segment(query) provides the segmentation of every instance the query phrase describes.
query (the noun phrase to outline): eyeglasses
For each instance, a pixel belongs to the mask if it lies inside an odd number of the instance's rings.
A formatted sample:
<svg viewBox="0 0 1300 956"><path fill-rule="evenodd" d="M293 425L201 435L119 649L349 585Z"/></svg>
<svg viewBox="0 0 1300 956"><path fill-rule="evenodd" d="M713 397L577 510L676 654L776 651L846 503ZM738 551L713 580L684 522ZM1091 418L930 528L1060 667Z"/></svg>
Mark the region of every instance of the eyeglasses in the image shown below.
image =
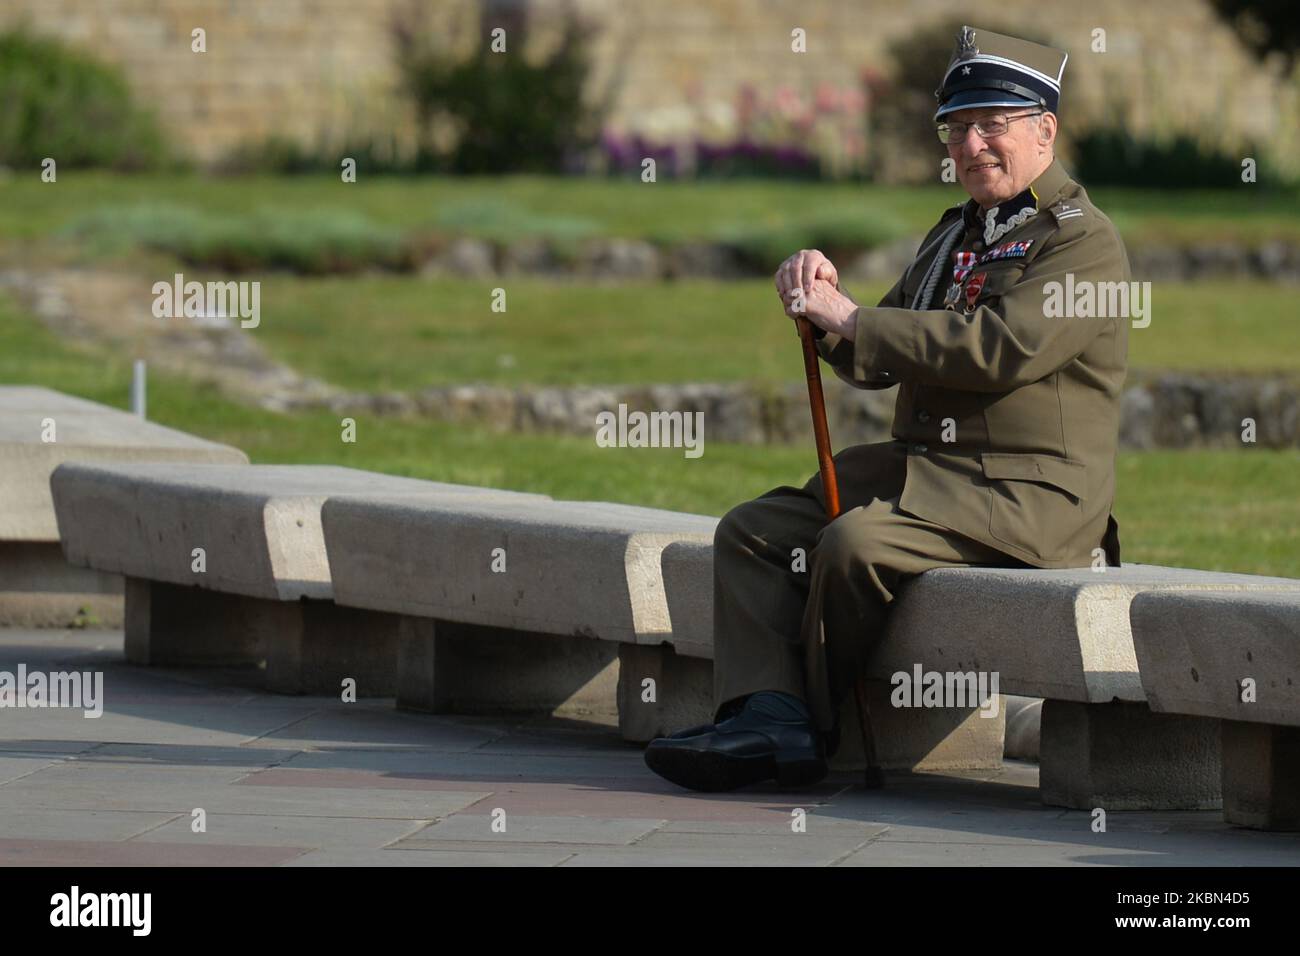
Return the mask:
<svg viewBox="0 0 1300 956"><path fill-rule="evenodd" d="M960 143L965 139L969 129L974 128L983 139L990 139L1005 134L1008 130L1010 121L1043 114L1044 109L1031 112L1017 114L1009 117L1005 114L993 114L971 123L955 122L938 124L936 130L940 142L946 144Z"/></svg>

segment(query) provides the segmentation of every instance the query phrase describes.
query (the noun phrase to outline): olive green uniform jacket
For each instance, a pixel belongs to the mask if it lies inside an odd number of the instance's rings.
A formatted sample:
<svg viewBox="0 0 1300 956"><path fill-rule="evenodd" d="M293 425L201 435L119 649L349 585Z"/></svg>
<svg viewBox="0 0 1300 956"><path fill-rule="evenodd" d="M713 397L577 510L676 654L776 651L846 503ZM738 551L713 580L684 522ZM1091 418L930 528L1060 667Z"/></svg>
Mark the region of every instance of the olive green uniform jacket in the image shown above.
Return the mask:
<svg viewBox="0 0 1300 956"><path fill-rule="evenodd" d="M1126 373L1128 317L1119 314L1131 275L1126 253L1116 228L1055 161L1020 198L1021 206L981 212L973 201L946 211L924 240L915 262L876 307L858 307L854 340L827 333L817 349L840 378L859 388L899 387L891 435L907 446L907 474L899 508L1040 568L1057 568L1120 563L1118 527L1112 515L1122 388ZM921 296L927 285L935 290L928 306ZM886 455L891 443L875 446Z"/></svg>

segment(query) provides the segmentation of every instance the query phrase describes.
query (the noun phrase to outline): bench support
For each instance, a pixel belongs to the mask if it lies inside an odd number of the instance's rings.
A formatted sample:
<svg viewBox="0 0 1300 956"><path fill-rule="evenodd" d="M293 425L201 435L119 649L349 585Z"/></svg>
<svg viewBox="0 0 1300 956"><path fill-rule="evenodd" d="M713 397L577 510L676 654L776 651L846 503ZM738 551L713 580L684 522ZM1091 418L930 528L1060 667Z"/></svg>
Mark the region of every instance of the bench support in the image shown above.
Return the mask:
<svg viewBox="0 0 1300 956"><path fill-rule="evenodd" d="M617 650L612 643L582 636L539 634L405 616L400 621L397 706L401 709L438 713L483 714L515 713L545 714L611 721L617 716L614 705L618 675Z"/></svg>
<svg viewBox="0 0 1300 956"><path fill-rule="evenodd" d="M118 575L70 565L65 561L59 542L0 542L0 627L67 627L81 624L101 628L120 628L123 623L123 579Z"/></svg>
<svg viewBox="0 0 1300 956"><path fill-rule="evenodd" d="M266 664L266 689L288 694L340 695L344 678L355 679L358 698L394 695L398 623L397 615L339 607L329 600L274 601L128 577L125 598L125 652L129 663L159 666L230 666Z"/></svg>
<svg viewBox="0 0 1300 956"><path fill-rule="evenodd" d="M1300 831L1300 727L1281 726L1225 720L1222 724L1222 779L1224 820L1229 823L1258 829Z"/></svg>
<svg viewBox="0 0 1300 956"><path fill-rule="evenodd" d="M712 660L678 655L670 645L639 645L624 643L618 645L620 666L617 698L620 733L624 740L642 744L693 725L712 723L714 711ZM652 688L653 700L648 699Z"/></svg>
<svg viewBox="0 0 1300 956"><path fill-rule="evenodd" d="M1221 806L1219 722L1212 719L1153 712L1145 702L1084 703L1046 699L1042 709L1040 749L1040 794L1043 804L1077 809L1138 810L1217 809Z"/></svg>
<svg viewBox="0 0 1300 956"><path fill-rule="evenodd" d="M298 610L296 624L271 637L267 646L267 689L278 693L339 696L342 692L342 681L347 678L354 679L357 698L390 697L396 693L399 615L341 606L325 600L302 600L286 604Z"/></svg>
<svg viewBox="0 0 1300 956"><path fill-rule="evenodd" d="M996 715L983 717L979 708L899 708L891 705L891 685L887 681L868 679L866 685L868 706L871 714L877 762L885 770L929 771L995 769L1002 767L1006 719L1004 698L1000 699ZM837 771L861 771L866 767L854 698L850 695L840 706L840 745L830 762L831 769Z"/></svg>

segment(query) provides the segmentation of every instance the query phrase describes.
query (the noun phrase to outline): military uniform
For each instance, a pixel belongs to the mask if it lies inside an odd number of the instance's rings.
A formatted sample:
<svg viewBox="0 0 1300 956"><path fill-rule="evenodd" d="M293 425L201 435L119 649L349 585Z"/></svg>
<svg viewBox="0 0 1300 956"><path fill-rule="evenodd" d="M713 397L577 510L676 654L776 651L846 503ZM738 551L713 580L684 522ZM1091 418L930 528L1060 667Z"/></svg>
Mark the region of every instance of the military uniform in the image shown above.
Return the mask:
<svg viewBox="0 0 1300 956"><path fill-rule="evenodd" d="M1118 527L1112 515L1122 385L1127 367L1127 317L1049 317L1045 304L1050 283L1128 283L1131 274L1123 244L1114 227L1055 160L1022 194L983 213L974 200L947 210L921 243L916 259L876 307L858 307L853 341L828 333L817 342L822 357L842 380L860 388L898 387L891 441L852 447L834 457L843 513L827 524L820 476L799 487L783 486L733 509L720 521L715 540L715 695L720 717L726 704L758 690L780 690L805 699L818 727L828 732L882 627L899 582L932 567L963 565L1057 568L1093 565L1100 548L1108 565L1120 565ZM1002 84L1023 93L1045 90L1038 70L1026 87L1019 76ZM948 74L961 77L960 54ZM960 88L949 91L949 102L964 98ZM1006 58L990 54L1000 72ZM794 549L808 556L804 570Z"/></svg>

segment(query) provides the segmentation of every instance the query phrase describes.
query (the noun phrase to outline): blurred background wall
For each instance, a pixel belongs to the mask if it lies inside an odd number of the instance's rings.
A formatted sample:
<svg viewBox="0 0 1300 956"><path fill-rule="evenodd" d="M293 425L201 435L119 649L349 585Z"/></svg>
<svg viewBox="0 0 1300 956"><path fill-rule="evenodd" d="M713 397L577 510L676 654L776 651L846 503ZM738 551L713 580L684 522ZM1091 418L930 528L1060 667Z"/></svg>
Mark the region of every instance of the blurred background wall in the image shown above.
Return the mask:
<svg viewBox="0 0 1300 956"><path fill-rule="evenodd" d="M698 143L731 141L755 117L789 125L788 138L819 141L818 149L837 170L848 171L872 160L880 110L898 104L900 87L912 94L908 122L924 123L942 62L899 64L890 49L953 19L952 4L934 0L894 3L833 0L658 0L647 4L588 0L486 0L6 0L0 11L0 29L26 23L38 34L57 37L122 67L139 101L154 107L169 138L201 164L216 164L243 145L278 135L306 146L344 141L362 129L382 129L406 143L415 135L411 109L397 91L401 79L393 57L395 21L439 38L451 49L472 41L480 17L509 25L528 11L527 47L541 51L555 43L563 20L574 12L592 26L589 96L609 98L601 134L616 140L639 136L657 144L677 144L688 167ZM1062 110L1067 130L1114 120L1138 135L1188 130L1216 146L1269 138L1281 161L1294 170L1300 102L1296 80L1253 54L1204 0L1092 0L1088 3L1047 4L1022 0L970 0L957 22L1013 30L1069 50ZM876 149L875 179L906 182L924 174L896 150ZM808 54L790 55L790 29L807 30ZM207 52L199 57L189 50L192 29L207 31ZM1106 53L1091 52L1095 28L1106 29ZM915 88L923 76L932 76L926 89Z"/></svg>

